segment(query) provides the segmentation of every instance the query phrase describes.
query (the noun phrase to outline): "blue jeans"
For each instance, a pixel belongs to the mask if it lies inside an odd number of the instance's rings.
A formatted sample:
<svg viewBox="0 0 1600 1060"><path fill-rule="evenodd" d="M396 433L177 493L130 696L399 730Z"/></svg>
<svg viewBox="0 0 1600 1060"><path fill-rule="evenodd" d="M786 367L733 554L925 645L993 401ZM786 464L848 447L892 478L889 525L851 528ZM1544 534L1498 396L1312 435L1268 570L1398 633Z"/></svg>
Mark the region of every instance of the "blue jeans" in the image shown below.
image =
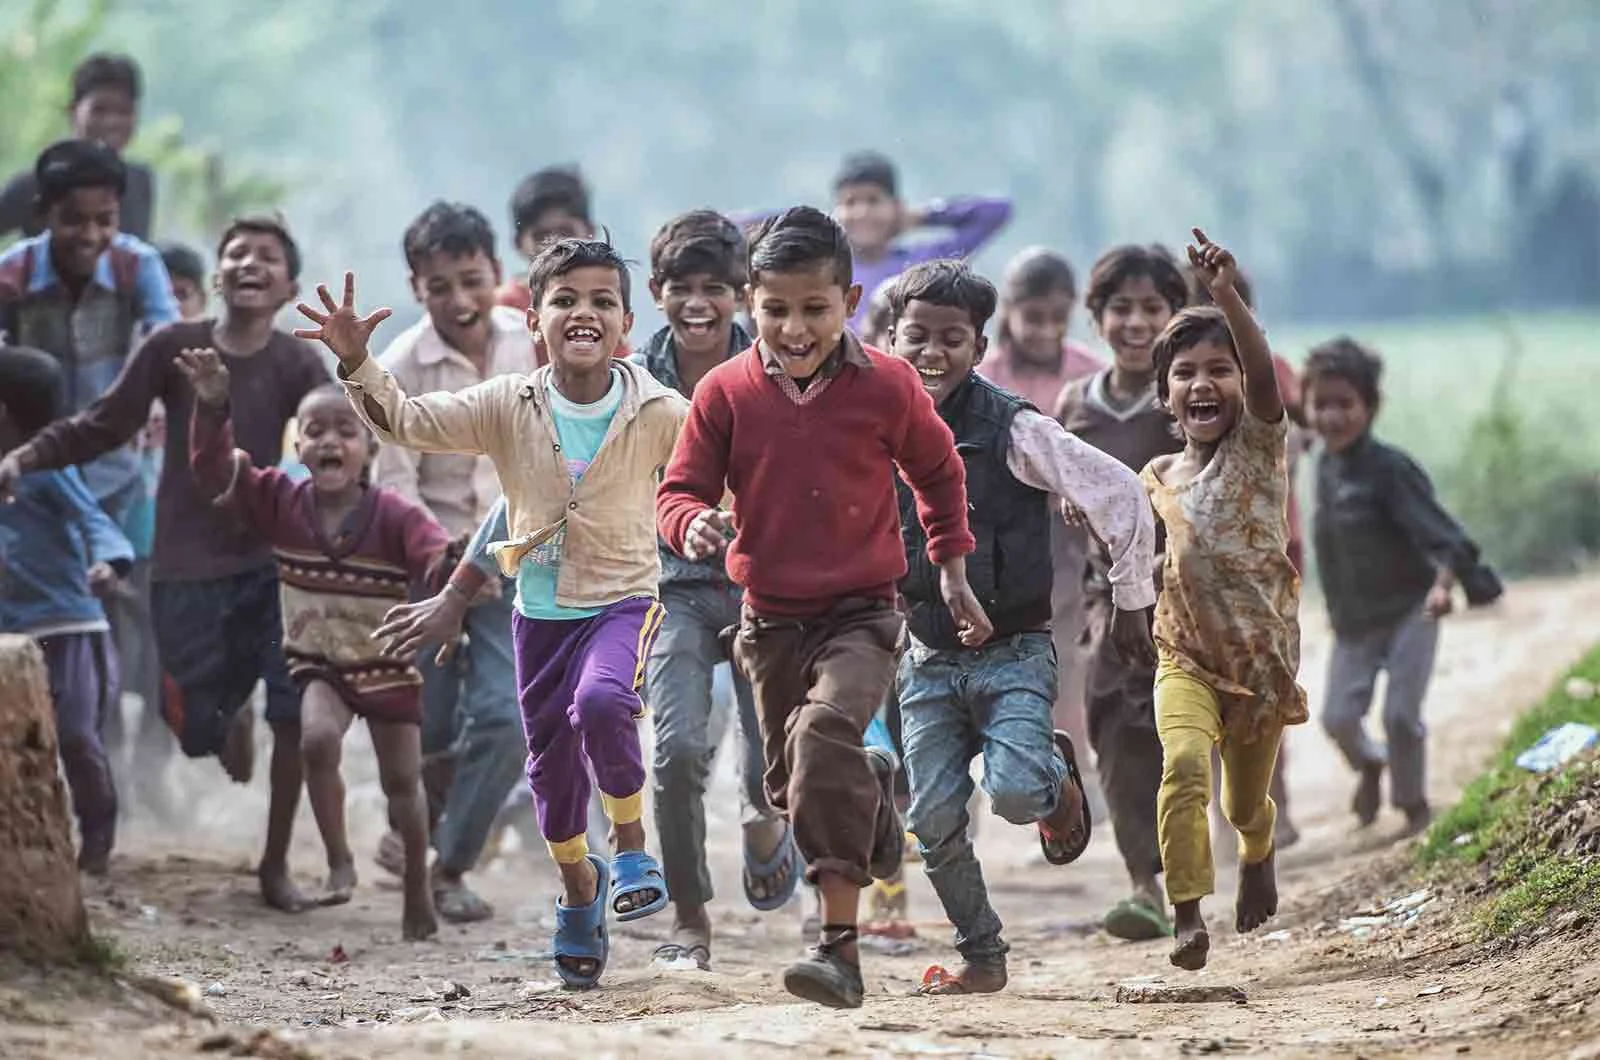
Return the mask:
<svg viewBox="0 0 1600 1060"><path fill-rule="evenodd" d="M995 814L1013 824L1030 825L1054 813L1068 766L1054 745L1052 713L1057 690L1056 660L1050 633L1021 633L975 650L934 651L914 642L899 665L898 688L903 729L904 761L912 791L907 826L918 839L927 875L955 928L955 945L966 960L1000 960L1008 951L968 834L968 804L974 788L970 767L974 756L984 755L982 784Z"/></svg>
<svg viewBox="0 0 1600 1060"><path fill-rule="evenodd" d="M433 842L441 868L460 874L474 867L492 830L498 812L524 774L527 754L518 702L512 646L511 616L515 582L504 578L500 598L472 606L464 621L467 642L442 668L434 666L432 645L418 655L417 664L424 677L424 715L422 738L424 755L457 748L456 766Z"/></svg>
<svg viewBox="0 0 1600 1060"><path fill-rule="evenodd" d="M740 590L725 583L697 582L664 584L660 595L667 613L647 663L644 698L654 723L653 800L655 824L668 888L675 902L704 906L714 894L705 850L707 826L704 802L717 749L727 725L716 703L714 672L726 662L718 633L740 621ZM763 790L764 753L749 682L735 672L730 683L738 706L742 821L747 824L775 817Z"/></svg>

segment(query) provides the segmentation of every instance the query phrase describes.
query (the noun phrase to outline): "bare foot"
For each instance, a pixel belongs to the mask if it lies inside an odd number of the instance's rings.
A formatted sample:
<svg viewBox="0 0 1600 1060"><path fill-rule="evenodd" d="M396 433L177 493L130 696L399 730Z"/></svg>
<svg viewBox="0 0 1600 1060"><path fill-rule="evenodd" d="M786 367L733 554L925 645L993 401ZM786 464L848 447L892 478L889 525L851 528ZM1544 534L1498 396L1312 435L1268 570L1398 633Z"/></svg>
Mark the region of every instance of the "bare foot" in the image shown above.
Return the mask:
<svg viewBox="0 0 1600 1060"><path fill-rule="evenodd" d="M229 723L223 745L217 756L228 777L238 784L248 784L253 776L255 745L254 737L255 713L252 704L247 703L239 708Z"/></svg>
<svg viewBox="0 0 1600 1060"><path fill-rule="evenodd" d="M1241 933L1250 932L1263 925L1277 912L1278 900L1275 876L1275 855L1271 853L1262 861L1252 864L1240 864L1236 905L1236 930Z"/></svg>
<svg viewBox="0 0 1600 1060"><path fill-rule="evenodd" d="M953 977L947 974L927 979L917 993L929 996L940 996L993 993L998 992L1006 986L1008 981L1006 963L1002 960L964 963Z"/></svg>
<svg viewBox="0 0 1600 1060"><path fill-rule="evenodd" d="M358 881L355 865L352 861L336 866L331 865L323 893L317 900L319 906L334 906L346 904L350 901Z"/></svg>
<svg viewBox="0 0 1600 1060"><path fill-rule="evenodd" d="M1198 971L1206 966L1209 948L1209 935L1200 912L1199 899L1175 904L1174 929L1176 943L1170 957L1171 963L1178 968L1189 971Z"/></svg>
<svg viewBox="0 0 1600 1060"><path fill-rule="evenodd" d="M423 887L406 887L403 905L402 934L404 939L410 941L419 941L432 938L437 934L438 924L431 896L431 889L424 883Z"/></svg>
<svg viewBox="0 0 1600 1060"><path fill-rule="evenodd" d="M699 946L709 950L712 939L712 926L704 905L694 906L674 903L674 924L672 932L672 941L687 950Z"/></svg>
<svg viewBox="0 0 1600 1060"><path fill-rule="evenodd" d="M315 905L302 894L294 884L285 866L270 867L262 864L258 869L258 878L263 900L270 907L289 913L300 913Z"/></svg>

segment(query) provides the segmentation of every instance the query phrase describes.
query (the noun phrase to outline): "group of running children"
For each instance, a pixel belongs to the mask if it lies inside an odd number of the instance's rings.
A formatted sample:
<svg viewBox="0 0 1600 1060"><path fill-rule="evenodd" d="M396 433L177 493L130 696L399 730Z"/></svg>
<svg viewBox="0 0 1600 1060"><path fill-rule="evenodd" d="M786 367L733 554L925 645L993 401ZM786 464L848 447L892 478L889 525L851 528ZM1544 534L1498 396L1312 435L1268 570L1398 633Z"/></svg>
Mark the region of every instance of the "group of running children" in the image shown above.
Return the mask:
<svg viewBox="0 0 1600 1060"><path fill-rule="evenodd" d="M705 796L719 733L712 671L731 661L744 754L744 887L752 906L773 911L808 882L820 907L813 947L783 974L788 991L826 1006L860 1006L859 916L863 889L899 878L907 829L954 930L961 966L924 984L933 995L998 991L1007 983L1007 946L970 839L974 759L994 814L1036 830L1044 859L1064 866L1087 849L1092 825L1078 745L1087 731L1132 892L1105 919L1115 936L1174 939L1173 964L1198 970L1210 946L1199 904L1214 888L1208 809L1219 752L1221 810L1240 836L1235 928L1254 930L1277 911L1274 856L1291 839L1273 794L1284 727L1304 722L1290 456L1304 430L1320 439L1312 533L1335 637L1324 724L1360 779L1352 808L1364 825L1378 817L1383 773L1411 831L1428 823L1422 707L1439 626L1459 580L1470 603L1489 602L1501 588L1414 461L1375 438L1380 359L1347 337L1314 348L1298 381L1268 346L1234 255L1196 228L1184 264L1159 246L1117 246L1094 263L1084 300L1111 364L1065 338L1078 293L1072 268L1054 252L1025 251L998 289L962 261L1009 218L1005 201L970 199L910 210L881 156L851 157L836 183L833 215L803 205L743 221L700 209L669 220L650 244L648 289L667 324L635 353L629 265L594 232L582 179L571 169L536 173L512 202L527 279L506 281L489 221L472 207L435 202L405 232L404 255L424 317L375 358L369 344L389 310L361 311L353 276L298 305L305 326L287 335L273 321L297 296L301 253L281 219L241 218L218 241L215 315L204 315L205 279L118 227L135 171L80 121L80 137L47 148L29 178L39 231L0 257L0 614L0 628L36 638L46 663L86 872L107 872L118 802L101 728L116 710L115 600L146 595L161 688L147 691L189 757L214 756L240 782L253 774L253 689L265 682L272 798L259 882L267 902L286 911L347 901L358 880L344 819L342 740L356 717L370 730L392 829L379 858L403 878L406 938L492 913L466 883L522 770L561 883L553 951L560 978L575 989L598 984L609 958L608 926L674 908L674 932L657 956L711 966ZM288 872L289 831L303 785L328 854L327 888L314 901L298 892ZM140 552L130 541L153 402L165 412L145 591L128 577ZM76 94L137 97L137 83L103 65ZM1388 673L1383 745L1363 729L1378 673ZM661 861L646 850L645 787L650 776ZM609 823L609 852L589 836L594 791ZM638 730L647 705L655 727L653 770L646 769ZM865 739L887 702L893 752ZM1059 667L1082 655L1082 692L1064 691ZM1058 699L1084 700L1087 723L1058 717ZM338 359L333 380L309 339Z"/></svg>

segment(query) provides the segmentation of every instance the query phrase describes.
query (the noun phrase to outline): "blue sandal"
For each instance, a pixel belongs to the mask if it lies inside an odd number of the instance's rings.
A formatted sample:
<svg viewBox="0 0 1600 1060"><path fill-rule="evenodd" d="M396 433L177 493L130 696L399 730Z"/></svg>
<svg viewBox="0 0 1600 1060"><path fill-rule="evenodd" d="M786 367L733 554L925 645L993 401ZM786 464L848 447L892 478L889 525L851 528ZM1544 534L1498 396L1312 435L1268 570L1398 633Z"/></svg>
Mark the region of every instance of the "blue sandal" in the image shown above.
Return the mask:
<svg viewBox="0 0 1600 1060"><path fill-rule="evenodd" d="M767 861L758 861L747 846L744 847L742 880L745 894L750 905L759 912L775 911L789 902L797 889L804 868L793 837L792 826L786 821L784 831L778 846ZM780 879L786 869L787 876Z"/></svg>
<svg viewBox="0 0 1600 1060"><path fill-rule="evenodd" d="M554 961L559 978L569 989L590 989L597 985L606 965L609 954L609 938L606 922L607 913L606 896L611 875L610 866L602 859L590 853L588 860L594 865L597 876L595 899L587 905L575 907L566 905L558 898L556 904L556 930L553 947ZM589 974L580 973L563 961L593 961L596 965Z"/></svg>
<svg viewBox="0 0 1600 1060"><path fill-rule="evenodd" d="M612 875L611 910L621 922L634 921L657 913L667 906L669 901L667 886L661 867L654 857L643 851L621 851L613 857L610 867ZM629 909L619 908L618 903L621 899L653 891L656 896L646 904Z"/></svg>

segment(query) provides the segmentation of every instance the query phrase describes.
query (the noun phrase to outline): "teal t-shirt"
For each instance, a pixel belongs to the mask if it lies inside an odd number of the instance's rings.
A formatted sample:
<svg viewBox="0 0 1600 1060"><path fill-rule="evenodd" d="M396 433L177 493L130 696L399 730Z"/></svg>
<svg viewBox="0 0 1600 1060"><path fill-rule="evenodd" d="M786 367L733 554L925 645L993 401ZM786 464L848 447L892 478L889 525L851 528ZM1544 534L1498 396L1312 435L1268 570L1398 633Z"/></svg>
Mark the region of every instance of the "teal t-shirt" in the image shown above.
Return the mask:
<svg viewBox="0 0 1600 1060"><path fill-rule="evenodd" d="M621 401L625 385L619 369L612 366L610 388L600 400L588 405L573 403L558 392L552 379L546 383L547 396L553 413L561 446L574 484L579 481L598 452ZM556 603L556 588L564 546L565 526L555 535L525 556L518 572L515 605L522 617L538 620L573 620L591 617L602 610L564 607Z"/></svg>

